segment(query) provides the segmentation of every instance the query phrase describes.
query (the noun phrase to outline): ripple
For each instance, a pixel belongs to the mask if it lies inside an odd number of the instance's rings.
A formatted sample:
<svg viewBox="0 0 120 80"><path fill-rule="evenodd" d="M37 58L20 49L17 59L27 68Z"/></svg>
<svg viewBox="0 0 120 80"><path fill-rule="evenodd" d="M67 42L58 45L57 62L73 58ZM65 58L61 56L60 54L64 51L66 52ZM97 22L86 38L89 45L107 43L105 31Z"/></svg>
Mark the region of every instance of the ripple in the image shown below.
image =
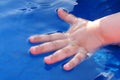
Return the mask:
<svg viewBox="0 0 120 80"><path fill-rule="evenodd" d="M0 9L1 14L0 12L0 17L3 17L15 14L20 14L21 12L28 13L32 12L39 9L39 10L44 11L42 10L46 10L46 12L52 9L53 10L55 10L59 8L60 7L65 8L68 12L69 10L69 12L73 10L75 4L76 6L77 4L76 0L51 0L47 1L43 0L35 0L25 1L23 0L19 1L21 0L13 1L9 0L5 1L7 0L3 1L4 0L0 1L1 11ZM14 5L14 4L18 3L18 5ZM8 6L10 7L7 7Z"/></svg>
<svg viewBox="0 0 120 80"><path fill-rule="evenodd" d="M116 77L118 72L120 71L120 65L119 52L119 47L113 47L117 49L113 50L115 49L110 50L112 49L105 49L107 48L100 49L97 53L96 55L95 53L94 59L96 63L100 66L99 71L101 69L102 72L111 72L115 74L114 77ZM118 77L119 79L120 77L120 76Z"/></svg>

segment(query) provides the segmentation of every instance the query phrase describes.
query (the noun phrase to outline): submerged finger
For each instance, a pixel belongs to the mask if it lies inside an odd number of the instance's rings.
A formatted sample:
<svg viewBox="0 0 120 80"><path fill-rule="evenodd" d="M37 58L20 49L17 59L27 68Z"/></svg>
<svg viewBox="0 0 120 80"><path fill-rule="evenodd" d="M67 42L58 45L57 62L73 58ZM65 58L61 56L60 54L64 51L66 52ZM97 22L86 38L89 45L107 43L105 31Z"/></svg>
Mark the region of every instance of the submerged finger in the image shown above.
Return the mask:
<svg viewBox="0 0 120 80"><path fill-rule="evenodd" d="M75 54L78 48L78 46L70 46L72 45L68 46L55 52L54 54L47 57L46 56L44 60L47 64L51 64L62 60Z"/></svg>
<svg viewBox="0 0 120 80"><path fill-rule="evenodd" d="M70 24L74 24L74 21L75 23L78 18L73 15L68 13L61 8L59 8L58 11L58 16L63 20L69 23Z"/></svg>
<svg viewBox="0 0 120 80"><path fill-rule="evenodd" d="M46 42L60 39L65 39L65 37L64 33L56 33L52 34L48 34L50 35L45 34L41 35L36 35L32 36L29 38L30 42L34 43L41 42Z"/></svg>
<svg viewBox="0 0 120 80"><path fill-rule="evenodd" d="M64 69L67 70L71 70L72 69L85 59L87 56L87 51L83 50L80 50L70 61L63 66Z"/></svg>
<svg viewBox="0 0 120 80"><path fill-rule="evenodd" d="M37 46L34 46L30 48L30 52L33 54L39 54L51 51L59 49L66 46L68 44L68 40L66 39L62 40L58 40L50 42L47 42Z"/></svg>

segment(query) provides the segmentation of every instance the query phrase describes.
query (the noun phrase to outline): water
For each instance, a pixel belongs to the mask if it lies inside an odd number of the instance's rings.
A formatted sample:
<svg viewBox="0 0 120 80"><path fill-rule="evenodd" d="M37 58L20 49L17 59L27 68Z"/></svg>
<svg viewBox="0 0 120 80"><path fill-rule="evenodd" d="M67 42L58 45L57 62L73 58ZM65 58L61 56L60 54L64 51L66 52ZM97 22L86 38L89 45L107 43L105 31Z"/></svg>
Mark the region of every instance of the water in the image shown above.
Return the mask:
<svg viewBox="0 0 120 80"><path fill-rule="evenodd" d="M120 51L120 47L119 46L115 46L111 45L112 46L107 46L103 48L102 48L96 52L97 53L93 56L96 62L99 66L99 67L100 68L96 69L100 71L100 74L103 73L110 75L106 77L108 78L104 80L120 80L120 74L119 76L120 70L120 56L119 55ZM110 74L111 75L108 74L109 72ZM106 75L101 75L104 76ZM99 75L98 77L100 77Z"/></svg>
<svg viewBox="0 0 120 80"><path fill-rule="evenodd" d="M33 56L29 54L29 48L35 44L30 44L28 40L28 37L35 34L49 33L57 31L62 31L62 32L66 31L69 27L69 25L58 18L56 11L59 7L61 7L79 17L85 18L86 19L93 20L104 16L110 14L120 11L118 7L119 7L118 3L120 2L119 0L115 0L114 2L111 2L111 0L100 0L96 2L96 0L90 0L88 3L88 0L79 0L77 1L79 4L77 5L76 1L76 0L46 0L0 0L0 26L1 24L0 31L0 80L41 80L39 79L46 80L94 80L95 78L99 79L98 78L101 73L111 73L115 75L111 77L114 80L119 80L120 78L119 73L120 75L120 59L118 55L119 55L120 51L118 46L112 46L101 48L101 49L97 51L95 55L89 59L86 60L74 69L68 72L67 72L62 69L62 65L68 61L70 59L66 59L62 61L52 65L46 65L43 61L44 56L54 53L52 52L37 56ZM106 6L111 6L109 7L104 7ZM103 77L106 75L102 75ZM109 78L110 76L106 77Z"/></svg>

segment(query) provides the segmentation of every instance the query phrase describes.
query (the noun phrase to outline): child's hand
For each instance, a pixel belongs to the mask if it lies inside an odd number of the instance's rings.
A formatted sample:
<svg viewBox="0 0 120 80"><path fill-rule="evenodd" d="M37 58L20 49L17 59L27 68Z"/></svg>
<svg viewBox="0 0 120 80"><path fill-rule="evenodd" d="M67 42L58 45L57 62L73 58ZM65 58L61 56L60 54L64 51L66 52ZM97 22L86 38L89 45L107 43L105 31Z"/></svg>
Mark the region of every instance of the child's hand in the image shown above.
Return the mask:
<svg viewBox="0 0 120 80"><path fill-rule="evenodd" d="M70 30L69 28L68 32L71 33L82 27L85 27L89 21L81 18L78 18L71 14L66 13L68 12L62 11L64 10L60 8L58 11L58 16L63 20L71 25Z"/></svg>
<svg viewBox="0 0 120 80"><path fill-rule="evenodd" d="M72 15L67 13L61 9L59 9L58 12L59 17L70 24L71 26L71 28L65 33L56 33L48 35L39 35L31 36L30 38L30 42L34 43L41 42L46 42L40 45L34 46L30 48L30 52L35 55L48 52L54 50L58 50L53 54L44 58L44 61L48 64L52 64L59 61L71 56L74 55L74 57L67 63L62 67L66 70L69 70L76 66L78 64L88 56L87 54L90 52L95 50L95 49L100 47L103 43L102 41L103 41L96 24L93 22L85 20L80 18L76 18L76 17Z"/></svg>

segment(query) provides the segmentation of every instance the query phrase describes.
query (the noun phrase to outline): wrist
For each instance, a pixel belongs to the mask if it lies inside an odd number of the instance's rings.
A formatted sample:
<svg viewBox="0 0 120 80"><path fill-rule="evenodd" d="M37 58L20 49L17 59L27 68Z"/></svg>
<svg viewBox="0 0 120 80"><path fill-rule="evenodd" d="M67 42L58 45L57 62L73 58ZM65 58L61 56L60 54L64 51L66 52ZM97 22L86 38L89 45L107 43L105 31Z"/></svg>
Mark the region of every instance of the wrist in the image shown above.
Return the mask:
<svg viewBox="0 0 120 80"><path fill-rule="evenodd" d="M102 36L102 31L100 27L100 20L97 20L93 21L89 21L87 27L88 30L90 34L94 35L95 37L98 41L97 43L99 43L95 45L98 45L96 47L98 48L104 45L106 45L106 42L103 35Z"/></svg>

